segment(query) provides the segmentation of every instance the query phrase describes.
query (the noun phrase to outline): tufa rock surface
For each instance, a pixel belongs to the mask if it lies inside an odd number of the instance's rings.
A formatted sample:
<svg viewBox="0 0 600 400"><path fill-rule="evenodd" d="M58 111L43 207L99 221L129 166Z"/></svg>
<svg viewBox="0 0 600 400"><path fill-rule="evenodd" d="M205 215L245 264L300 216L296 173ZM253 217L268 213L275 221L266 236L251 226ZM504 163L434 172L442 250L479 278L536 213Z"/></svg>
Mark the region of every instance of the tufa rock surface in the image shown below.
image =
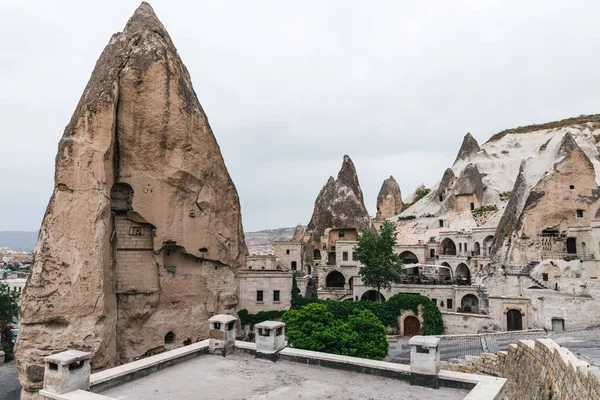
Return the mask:
<svg viewBox="0 0 600 400"><path fill-rule="evenodd" d="M377 199L377 210L376 219L379 220L390 218L401 213L403 208L403 203L400 189L398 184L394 177L390 176L389 178L385 179L379 192Z"/></svg>
<svg viewBox="0 0 600 400"><path fill-rule="evenodd" d="M473 155L477 153L480 149L479 145L475 138L469 133L464 136L463 141L456 158L453 164L456 164L460 160L467 160Z"/></svg>
<svg viewBox="0 0 600 400"><path fill-rule="evenodd" d="M30 278L22 297L20 332L16 351L24 398L36 398L43 381L43 356L71 348L93 352L92 366L95 371L182 345L185 339L199 340L207 336L207 319L215 313L233 312L237 302L236 271L245 261L244 240L238 195L207 119L193 89L190 77L169 35L148 4L142 2L122 32L114 35L102 53L60 142L56 158L55 185L40 231ZM164 338L169 331L175 334L173 344Z"/></svg>
<svg viewBox="0 0 600 400"><path fill-rule="evenodd" d="M345 155L337 179L330 177L326 184L322 189L316 199L313 214L306 230L307 244L304 249L306 262L312 262L313 252L315 248L321 249L327 243L326 230L335 229L359 229L363 228L374 229L368 212L365 206L362 192L355 167L349 156Z"/></svg>

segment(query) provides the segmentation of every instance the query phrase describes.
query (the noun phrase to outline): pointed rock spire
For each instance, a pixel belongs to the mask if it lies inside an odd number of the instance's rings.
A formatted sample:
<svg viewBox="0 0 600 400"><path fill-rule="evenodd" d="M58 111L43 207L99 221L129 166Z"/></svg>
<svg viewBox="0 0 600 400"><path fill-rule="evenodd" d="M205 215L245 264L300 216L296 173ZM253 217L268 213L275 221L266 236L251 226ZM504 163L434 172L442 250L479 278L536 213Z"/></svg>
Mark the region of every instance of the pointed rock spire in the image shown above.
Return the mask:
<svg viewBox="0 0 600 400"><path fill-rule="evenodd" d="M147 3L141 3L123 31L114 35L102 53L60 142L56 162L55 185L40 231L30 278L22 296L20 341L17 346L20 380L26 394L42 389L43 358L54 350L75 347L94 353L92 364L95 370L114 366L115 362L126 362L164 344L165 314L179 337L206 337L207 319L216 313L234 310L237 303L236 269L245 263L245 248L238 194L227 170L218 145L193 89L189 75L165 29ZM183 278L179 269L198 271ZM217 286L201 276L212 276L220 282Z"/></svg>
<svg viewBox="0 0 600 400"><path fill-rule="evenodd" d="M477 167L473 164L468 164L466 168L462 172L455 185L453 189L453 193L455 196L466 195L474 194L481 203L483 196L484 186L482 181L482 177Z"/></svg>
<svg viewBox="0 0 600 400"><path fill-rule="evenodd" d="M376 219L381 220L393 217L394 216L400 214L403 208L403 203L400 189L398 184L394 177L392 176L384 180L377 198L377 210Z"/></svg>
<svg viewBox="0 0 600 400"><path fill-rule="evenodd" d="M480 150L478 143L474 137L468 132L464 137L461 147L453 164L454 165L458 161L463 159L467 159Z"/></svg>

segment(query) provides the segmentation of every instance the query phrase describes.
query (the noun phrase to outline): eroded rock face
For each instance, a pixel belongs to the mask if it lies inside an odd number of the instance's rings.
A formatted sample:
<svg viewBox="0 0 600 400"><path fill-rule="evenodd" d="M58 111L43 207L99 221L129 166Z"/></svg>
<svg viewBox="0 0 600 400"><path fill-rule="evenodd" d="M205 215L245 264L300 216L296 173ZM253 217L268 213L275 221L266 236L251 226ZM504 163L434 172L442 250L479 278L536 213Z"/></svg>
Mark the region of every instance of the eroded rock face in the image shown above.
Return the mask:
<svg viewBox="0 0 600 400"><path fill-rule="evenodd" d="M349 156L345 155L337 179L330 177L326 184L322 189L316 199L313 214L306 230L307 242L304 259L309 263L313 261L313 252L315 248L321 250L327 241L326 230L337 229L359 229L364 228L373 229L370 217L364 203L362 190L359 183L355 167Z"/></svg>
<svg viewBox="0 0 600 400"><path fill-rule="evenodd" d="M71 348L93 351L92 368L98 370L180 345L188 338L195 340L207 337L207 319L215 313L232 311L237 303L235 272L245 261L244 240L238 195L209 124L192 87L191 80L167 32L148 4L142 3L121 33L114 35L100 57L73 116L60 142L56 162L55 185L40 231L30 278L22 298L21 321L17 355L20 378L26 399L42 387L42 378L36 373L45 355ZM175 333L174 343L164 343L167 332Z"/></svg>
<svg viewBox="0 0 600 400"><path fill-rule="evenodd" d="M381 220L393 217L394 216L400 214L403 208L403 203L400 189L398 184L393 176L388 177L390 178L385 179L383 183L377 198L377 210L376 219Z"/></svg>
<svg viewBox="0 0 600 400"><path fill-rule="evenodd" d="M457 161L467 159L476 153L480 150L478 143L474 137L468 132L464 137L461 147L454 162L455 165Z"/></svg>
<svg viewBox="0 0 600 400"><path fill-rule="evenodd" d="M600 203L600 190L596 182L594 168L592 163L570 134L566 134L556 151L554 167L534 184L529 184L525 178L527 167L534 168L524 163L514 188L512 197L500 222L492 250L497 262L509 265L523 264L538 255L540 249L528 247L529 237L541 235L544 230L563 232L569 227L588 225L596 216ZM555 246L557 241L551 241L549 245Z"/></svg>

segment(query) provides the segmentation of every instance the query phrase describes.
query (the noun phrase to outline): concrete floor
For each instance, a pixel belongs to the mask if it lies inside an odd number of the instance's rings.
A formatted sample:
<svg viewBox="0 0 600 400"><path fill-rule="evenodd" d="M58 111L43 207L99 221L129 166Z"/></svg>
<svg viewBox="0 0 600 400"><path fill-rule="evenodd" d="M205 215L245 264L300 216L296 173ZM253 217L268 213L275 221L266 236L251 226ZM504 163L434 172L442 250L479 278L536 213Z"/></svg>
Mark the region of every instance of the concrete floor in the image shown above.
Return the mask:
<svg viewBox="0 0 600 400"><path fill-rule="evenodd" d="M161 370L150 375L106 391L101 394L118 399L158 400L163 399L194 400L199 398L228 400L239 399L332 399L372 399L376 400L397 399L459 400L465 397L469 391L444 388L437 390L414 386L402 381L345 371L284 361L274 362L258 360L246 353L235 353L226 357L207 355Z"/></svg>

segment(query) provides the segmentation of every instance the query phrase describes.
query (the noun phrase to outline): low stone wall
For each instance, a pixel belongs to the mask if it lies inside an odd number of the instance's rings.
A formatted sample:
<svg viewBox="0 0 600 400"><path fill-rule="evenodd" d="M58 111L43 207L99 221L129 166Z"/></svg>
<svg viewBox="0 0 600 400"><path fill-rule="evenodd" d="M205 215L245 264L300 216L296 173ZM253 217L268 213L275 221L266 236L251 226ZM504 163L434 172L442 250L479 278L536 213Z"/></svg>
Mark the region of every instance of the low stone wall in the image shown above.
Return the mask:
<svg viewBox="0 0 600 400"><path fill-rule="evenodd" d="M447 334L458 334L479 333L500 331L501 327L497 325L494 319L488 315L450 312L442 312L442 317L444 325L444 332Z"/></svg>
<svg viewBox="0 0 600 400"><path fill-rule="evenodd" d="M529 340L523 340L509 346L508 351L495 354L483 354L479 357L467 356L465 360L450 362L445 368L452 371L471 373L480 373L507 378L507 398L516 400L525 399L539 400L556 399L583 400L600 398L600 369L578 359L570 351L560 346L550 339L539 339L535 341Z"/></svg>

